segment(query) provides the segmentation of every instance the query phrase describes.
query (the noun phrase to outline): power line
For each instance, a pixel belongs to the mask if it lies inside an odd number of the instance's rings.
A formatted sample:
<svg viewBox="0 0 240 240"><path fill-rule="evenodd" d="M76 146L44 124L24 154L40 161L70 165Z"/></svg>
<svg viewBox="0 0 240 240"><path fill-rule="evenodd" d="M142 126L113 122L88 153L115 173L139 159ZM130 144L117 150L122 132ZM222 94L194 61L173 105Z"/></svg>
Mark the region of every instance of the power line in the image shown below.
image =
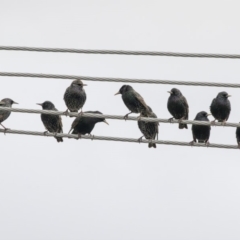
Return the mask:
<svg viewBox="0 0 240 240"><path fill-rule="evenodd" d="M99 54L120 55L131 55L154 56L158 56L177 57L181 57L202 58L218 58L239 59L240 55L238 54L215 54L209 53L211 54L205 53L185 53L169 52L147 51L135 51L113 50L98 50L80 49L58 48L48 48L28 47L24 47L4 46L0 46L0 50L24 51L45 52L66 53L72 53L93 54Z"/></svg>
<svg viewBox="0 0 240 240"><path fill-rule="evenodd" d="M0 72L0 76L15 77L24 77L39 78L70 79L79 79L87 81L91 81L110 82L115 82L136 83L158 84L160 84L179 85L194 86L198 86L219 87L240 88L240 84L236 83L227 83L207 82L200 82L186 81L166 80L143 79L137 79L119 78L115 78L95 77L80 76L72 75L67 75L47 74L42 74L26 73Z"/></svg>
<svg viewBox="0 0 240 240"><path fill-rule="evenodd" d="M65 111L56 111L46 110L28 109L16 108L0 107L0 110L15 112L23 113L27 113L42 114L42 113L52 115L59 115L66 116ZM83 116L90 117L104 118L108 119L121 120L125 120L124 116L117 115L99 114L87 113L83 113ZM172 123L179 124L179 120L173 120L170 122L169 119L155 118L151 118L141 117L141 120L147 122L156 122L167 123ZM210 123L212 122L200 121L182 120L181 123L186 124L191 124L208 126L212 124ZM224 126L223 124L220 122L216 122L214 126L218 126L223 127L223 126L229 127L240 127L240 123L234 123L226 122ZM137 121L140 119L137 117L132 117L130 116L126 119L129 120L133 121ZM68 115L74 117L78 117L80 113L73 113L69 112Z"/></svg>
<svg viewBox="0 0 240 240"><path fill-rule="evenodd" d="M10 129L5 131L6 130L0 129L0 132L3 133L18 134L22 135L47 136L54 137L54 136L58 137L69 138L73 138L77 139L79 135L69 134L59 133L59 134L39 132L33 131L13 130ZM109 137L107 136L88 136L82 135L81 139L96 140L114 141L121 142L126 142L139 143L138 139L130 138ZM153 143L165 145L186 146L191 147L192 145L188 142L168 141L159 140L155 140L151 141L143 139L141 143L148 143L152 142ZM194 143L193 147L194 145L195 147L214 148L235 149L239 149L237 145L214 144L205 145L205 144Z"/></svg>

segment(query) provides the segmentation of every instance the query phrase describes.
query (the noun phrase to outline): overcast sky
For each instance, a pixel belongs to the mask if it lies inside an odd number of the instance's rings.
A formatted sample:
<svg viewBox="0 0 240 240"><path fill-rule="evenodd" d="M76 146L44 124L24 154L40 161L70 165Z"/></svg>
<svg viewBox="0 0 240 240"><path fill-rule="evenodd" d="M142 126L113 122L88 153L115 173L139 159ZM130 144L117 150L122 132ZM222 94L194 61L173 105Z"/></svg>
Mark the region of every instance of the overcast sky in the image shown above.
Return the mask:
<svg viewBox="0 0 240 240"><path fill-rule="evenodd" d="M198 148L157 145L157 149L150 149L144 144L65 139L63 143L58 143L53 138L7 134L0 134L1 153L0 166L0 239L9 240L36 240L119 239L133 240L158 239L168 240L217 239L240 239L240 151L236 150ZM239 10L240 5L239 1L201 0L142 1L138 0L105 1L97 0L79 1L26 1L0 0L0 45L66 48L157 51L240 54ZM52 53L14 52L0 51L0 71L62 74L104 77L138 78L239 83L240 75L240 60L183 58L139 56L95 55ZM66 110L63 98L64 90L71 84L71 80L18 78L1 77L0 99L8 97L19 103L18 107L41 109L35 104L47 100L52 101L59 110ZM106 83L85 81L87 97L83 110L97 110L107 114L125 115L128 111L120 96L113 96L124 83ZM231 96L232 111L229 122L240 122L239 102L240 98L239 89L204 87L177 86L188 100L190 110L189 119L194 119L199 111L208 111L212 100L220 91L227 91ZM131 84L160 118L171 118L166 105L172 85ZM139 138L141 134L135 121L124 121L108 120L109 126L103 123L98 123L93 131L93 135ZM39 114L12 113L10 118L3 123L7 128L35 131L45 131ZM177 124L160 124L159 140L192 141L191 127L187 130L179 130ZM215 127L211 130L210 143L236 144L235 128ZM69 131L73 118L63 117L64 133Z"/></svg>

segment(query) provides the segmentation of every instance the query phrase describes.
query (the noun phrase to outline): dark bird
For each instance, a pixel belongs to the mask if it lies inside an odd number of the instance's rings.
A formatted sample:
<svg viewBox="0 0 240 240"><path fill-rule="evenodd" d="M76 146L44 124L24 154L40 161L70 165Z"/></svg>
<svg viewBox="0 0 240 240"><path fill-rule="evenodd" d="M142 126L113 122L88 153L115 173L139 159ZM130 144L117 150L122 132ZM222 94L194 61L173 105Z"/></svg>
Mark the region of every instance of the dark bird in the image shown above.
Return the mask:
<svg viewBox="0 0 240 240"><path fill-rule="evenodd" d="M55 115L45 114L41 114L41 119L47 131L45 133L48 131L51 133L55 133L55 134L59 133L63 133L63 129L61 116ZM36 104L42 106L42 109L45 110L58 111L55 107L53 103L49 101L45 101L45 102ZM55 137L58 143L59 142L63 142L63 141L62 137Z"/></svg>
<svg viewBox="0 0 240 240"><path fill-rule="evenodd" d="M68 114L68 110L70 110L70 112L78 112L80 108L82 114L82 110L84 103L85 105L86 98L86 94L84 88L83 90L83 86L87 86L88 85L84 84L83 83L81 80L77 79L78 80L74 80L71 84L66 90L64 96L64 100L67 107L66 114L66 115Z"/></svg>
<svg viewBox="0 0 240 240"><path fill-rule="evenodd" d="M4 126L3 126L2 122L6 120L10 115L11 113L10 111L0 110L0 124L5 130L5 131L9 129L7 128ZM11 108L13 104L19 104L11 99L7 98L4 99L2 99L0 103L0 106L3 107L7 107Z"/></svg>
<svg viewBox="0 0 240 240"><path fill-rule="evenodd" d="M200 125L192 125L192 129L193 141L190 143L193 144L198 140L198 143L202 143L209 144L209 140L211 127L210 126ZM194 120L199 121L205 121L209 122L208 116L211 115L204 111L200 111L196 116Z"/></svg>
<svg viewBox="0 0 240 240"><path fill-rule="evenodd" d="M218 120L218 122L222 122L223 124L224 125L228 119L230 114L231 109L231 105L229 99L228 101L228 97L230 97L227 92L222 92L218 93L217 97L213 99L212 104L211 102L210 110L212 114L215 119L212 123L214 125L216 120Z"/></svg>
<svg viewBox="0 0 240 240"><path fill-rule="evenodd" d="M158 139L158 127L159 123L157 122L147 122L140 120L138 120L138 126L140 130L146 139L153 140ZM145 111L142 116L144 117L157 118L156 114L154 113L150 107L148 107L149 111L149 113L148 115ZM156 148L156 144L151 142L148 145L149 148L153 147ZM142 140L143 136L139 138L139 143Z"/></svg>
<svg viewBox="0 0 240 240"><path fill-rule="evenodd" d="M189 108L186 98L182 95L181 91L175 88L173 88L170 92L169 90L170 95L168 100L167 107L169 111L174 118L179 120L180 123L181 121L182 120L188 120ZM179 123L179 129L183 129L184 128L188 129L187 124L185 124ZM172 121L173 118L170 118L169 121Z"/></svg>
<svg viewBox="0 0 240 240"><path fill-rule="evenodd" d="M141 95L134 90L130 85L123 85L120 89L115 95L120 94L122 94L122 97L123 101L127 107L131 112L125 115L125 119L127 118L129 114L134 113L140 113L140 116L142 116L143 112L149 113L148 112L148 107Z"/></svg>
<svg viewBox="0 0 240 240"><path fill-rule="evenodd" d="M78 137L81 138L81 135L89 134L90 135L96 123L101 122L105 122L107 125L108 123L105 119L105 118L90 117L84 116L84 113L101 114L102 114L101 112L97 111L87 111L83 113L83 115L77 117L73 122L70 130L69 133L71 132L71 134L78 134Z"/></svg>
<svg viewBox="0 0 240 240"><path fill-rule="evenodd" d="M240 127L237 127L236 132L237 143L239 148L240 148Z"/></svg>

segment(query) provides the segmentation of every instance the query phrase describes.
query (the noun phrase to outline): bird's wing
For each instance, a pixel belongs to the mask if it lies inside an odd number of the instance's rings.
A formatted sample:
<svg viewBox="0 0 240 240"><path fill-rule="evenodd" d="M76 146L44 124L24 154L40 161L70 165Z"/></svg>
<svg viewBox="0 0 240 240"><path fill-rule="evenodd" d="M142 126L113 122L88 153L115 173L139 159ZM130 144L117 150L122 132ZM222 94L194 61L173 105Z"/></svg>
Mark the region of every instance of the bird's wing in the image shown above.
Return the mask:
<svg viewBox="0 0 240 240"><path fill-rule="evenodd" d="M212 101L211 106L210 104L210 109L211 111L211 107L215 104L216 100L216 99L215 97Z"/></svg>
<svg viewBox="0 0 240 240"><path fill-rule="evenodd" d="M61 133L63 133L63 128L62 119L60 115L58 117L58 131ZM52 109L55 111L58 111L58 109L56 108Z"/></svg>
<svg viewBox="0 0 240 240"><path fill-rule="evenodd" d="M148 107L143 98L140 94L135 91L136 94L135 95L138 100L143 106L144 108L148 109Z"/></svg>
<svg viewBox="0 0 240 240"><path fill-rule="evenodd" d="M183 102L184 106L186 109L186 118L184 119L188 119L189 109L188 103L185 97L183 95Z"/></svg>

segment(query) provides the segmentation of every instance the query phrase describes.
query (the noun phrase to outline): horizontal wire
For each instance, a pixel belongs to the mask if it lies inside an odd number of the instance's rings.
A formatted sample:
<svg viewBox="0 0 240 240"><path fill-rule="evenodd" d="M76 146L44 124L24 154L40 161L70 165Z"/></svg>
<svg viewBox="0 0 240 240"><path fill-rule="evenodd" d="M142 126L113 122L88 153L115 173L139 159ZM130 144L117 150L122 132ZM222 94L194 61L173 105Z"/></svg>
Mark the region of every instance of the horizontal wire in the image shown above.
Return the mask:
<svg viewBox="0 0 240 240"><path fill-rule="evenodd" d="M113 50L99 50L79 49L57 48L48 48L28 47L24 47L4 46L0 46L0 50L24 51L44 52L73 53L92 54L96 54L127 55L132 55L153 56L160 56L177 57L208 58L222 58L235 59L239 59L240 55L238 54L215 54L209 53L211 54L205 53L185 53L169 52L147 51L135 51Z"/></svg>
<svg viewBox="0 0 240 240"><path fill-rule="evenodd" d="M31 131L17 130L13 130L9 129L5 131L4 129L0 129L1 134L2 133L19 134L24 135L45 136L55 137L72 138L78 139L78 135L72 134L67 134L61 133L57 134L46 132L47 133L41 132ZM138 139L130 138L109 137L107 136L88 136L82 135L80 139L99 140L111 141L124 142L128 142L139 143ZM154 140L152 141L143 139L140 143L153 143L165 145L186 146L191 147L192 145L188 142L168 141L158 140ZM214 144L204 145L206 144L204 144L194 143L194 145L192 146L201 147L217 148L232 149L239 149L237 145Z"/></svg>
<svg viewBox="0 0 240 240"><path fill-rule="evenodd" d="M42 113L52 115L59 115L66 116L66 113L63 111L40 110L32 109L12 108L5 107L0 107L0 110L23 113L27 113L42 114ZM83 115L81 116L102 118L120 120L125 120L124 116L116 115L99 114L87 113L83 113ZM169 119L153 118L151 118L141 117L141 121L148 122L155 122L168 123L172 123L179 124L179 120L174 119L170 122ZM212 122L200 121L182 120L181 123L184 124L190 124L199 125L210 126ZM221 122L215 122L214 126L227 127L240 127L240 123L234 123L226 122L224 126ZM139 119L138 117L134 117L128 116L127 120L136 121L140 120ZM80 116L79 115L79 113L75 113L69 112L68 115L74 117Z"/></svg>
<svg viewBox="0 0 240 240"><path fill-rule="evenodd" d="M225 87L236 88L240 88L240 84L236 83L227 83L207 82L200 82L186 81L166 80L143 79L137 79L119 78L115 78L95 77L80 76L72 75L66 75L46 74L22 73L4 72L0 72L0 76L15 77L21 77L42 78L46 78L67 79L79 79L89 81L113 82L139 83L158 84L160 84L179 85L194 86L198 86L219 87Z"/></svg>

